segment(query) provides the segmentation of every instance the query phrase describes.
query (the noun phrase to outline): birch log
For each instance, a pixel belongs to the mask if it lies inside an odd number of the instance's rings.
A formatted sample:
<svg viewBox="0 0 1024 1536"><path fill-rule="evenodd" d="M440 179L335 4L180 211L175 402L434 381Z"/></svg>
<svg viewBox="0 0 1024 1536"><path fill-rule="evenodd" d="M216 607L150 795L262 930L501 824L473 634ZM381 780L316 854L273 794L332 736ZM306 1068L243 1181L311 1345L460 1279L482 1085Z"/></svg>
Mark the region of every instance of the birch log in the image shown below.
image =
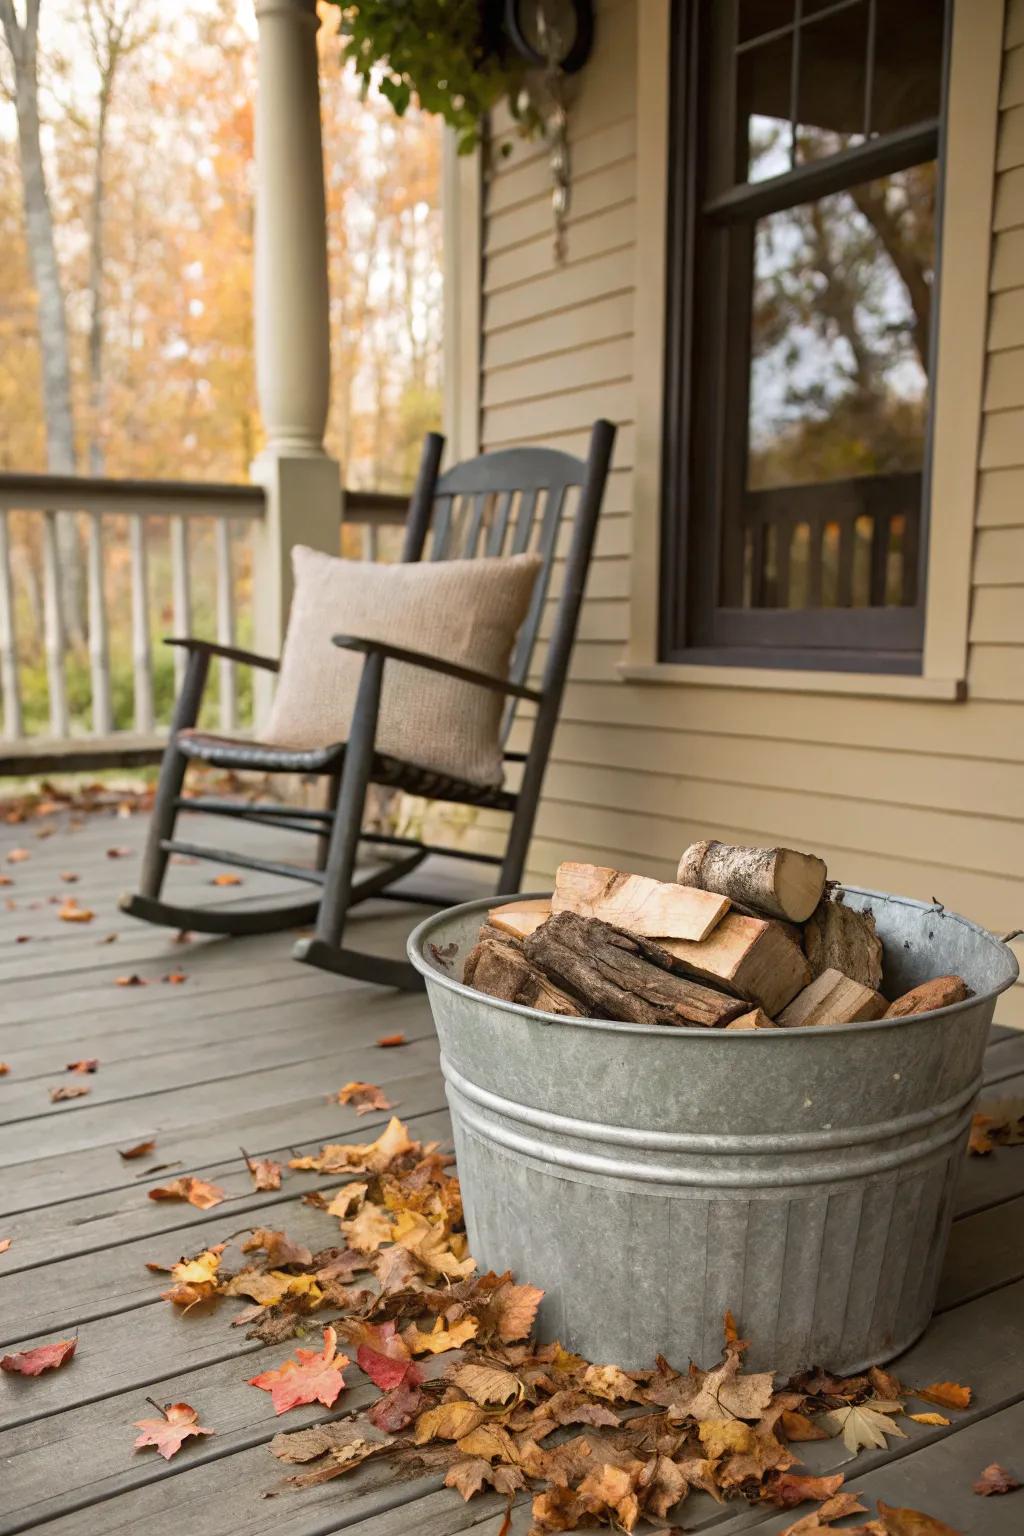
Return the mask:
<svg viewBox="0 0 1024 1536"><path fill-rule="evenodd" d="M810 917L822 897L827 873L825 863L815 856L786 848L768 849L727 845L711 839L693 844L684 851L676 874L679 884L717 893L766 915L799 923Z"/></svg>

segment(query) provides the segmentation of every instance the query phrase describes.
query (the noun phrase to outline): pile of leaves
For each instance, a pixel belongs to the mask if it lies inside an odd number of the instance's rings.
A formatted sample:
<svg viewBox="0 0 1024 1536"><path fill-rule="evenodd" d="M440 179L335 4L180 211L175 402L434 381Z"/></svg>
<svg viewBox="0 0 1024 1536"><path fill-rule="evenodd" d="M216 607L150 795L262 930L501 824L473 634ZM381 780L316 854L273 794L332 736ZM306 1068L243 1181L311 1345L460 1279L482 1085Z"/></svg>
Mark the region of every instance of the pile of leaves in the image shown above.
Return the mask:
<svg viewBox="0 0 1024 1536"><path fill-rule="evenodd" d="M479 1273L468 1253L459 1183L438 1144L421 1145L396 1118L369 1144L331 1144L289 1166L348 1180L334 1191L308 1193L303 1199L337 1221L337 1241L315 1253L277 1229L252 1228L240 1244L244 1266L230 1274L223 1266L226 1241L171 1266L166 1300L185 1311L239 1297L249 1304L232 1322L268 1344L306 1336L313 1343L250 1381L269 1394L279 1415L300 1404L339 1405L352 1358L381 1393L368 1409L275 1437L269 1449L282 1462L297 1467L270 1492L301 1489L344 1476L372 1458L388 1458L397 1476L437 1472L467 1500L487 1488L513 1499L532 1496L532 1536L598 1526L631 1533L642 1519L663 1523L692 1492L786 1510L812 1499L819 1507L789 1526L787 1536L827 1533L836 1519L866 1511L857 1494L845 1489L843 1472L814 1477L801 1471L794 1445L841 1436L849 1455L903 1436L900 1415L928 1425L949 1425L947 1412L968 1406L970 1389L942 1381L911 1390L883 1369L844 1379L815 1371L778 1388L771 1373L744 1371L745 1342L726 1313L722 1361L712 1369L675 1369L663 1358L639 1372L587 1361L556 1342L539 1344L531 1337L542 1291L507 1274ZM173 1456L186 1438L212 1433L188 1404L174 1404L161 1420L141 1420L138 1443ZM866 1536L951 1536L941 1520L878 1505L878 1516L854 1528Z"/></svg>

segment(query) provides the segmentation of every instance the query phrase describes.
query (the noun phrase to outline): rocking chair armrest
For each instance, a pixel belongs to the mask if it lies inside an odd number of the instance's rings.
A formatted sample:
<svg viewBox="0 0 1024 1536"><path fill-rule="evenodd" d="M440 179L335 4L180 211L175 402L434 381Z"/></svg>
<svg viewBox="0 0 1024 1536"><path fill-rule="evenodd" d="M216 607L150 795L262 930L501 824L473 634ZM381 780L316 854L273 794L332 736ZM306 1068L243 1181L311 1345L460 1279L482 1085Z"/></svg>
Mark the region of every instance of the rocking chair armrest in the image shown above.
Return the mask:
<svg viewBox="0 0 1024 1536"><path fill-rule="evenodd" d="M193 637L178 638L166 637L163 643L173 646L179 646L192 651L203 651L209 656L245 664L273 672L279 672L279 661L240 649Z"/></svg>
<svg viewBox="0 0 1024 1536"><path fill-rule="evenodd" d="M389 659L431 670L466 682L537 703L544 697L541 692L496 676L474 670L429 654L402 648L385 642L344 635L336 635L332 637L335 646L367 655L377 654Z"/></svg>

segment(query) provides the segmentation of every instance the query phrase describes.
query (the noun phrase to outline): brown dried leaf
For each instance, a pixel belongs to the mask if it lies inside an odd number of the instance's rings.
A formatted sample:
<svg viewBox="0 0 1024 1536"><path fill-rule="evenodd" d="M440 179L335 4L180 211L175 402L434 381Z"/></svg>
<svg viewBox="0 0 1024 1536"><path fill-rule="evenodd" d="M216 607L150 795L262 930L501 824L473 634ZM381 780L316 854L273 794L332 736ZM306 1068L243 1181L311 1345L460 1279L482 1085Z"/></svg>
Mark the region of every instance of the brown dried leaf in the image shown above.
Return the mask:
<svg viewBox="0 0 1024 1536"><path fill-rule="evenodd" d="M390 1048L402 1046L408 1042L404 1033L395 1033L378 1038L376 1045L382 1048Z"/></svg>
<svg viewBox="0 0 1024 1536"><path fill-rule="evenodd" d="M93 921L95 915L92 910L80 906L74 897L68 897L60 906L57 914L59 919L65 922L85 924Z"/></svg>
<svg viewBox="0 0 1024 1536"><path fill-rule="evenodd" d="M49 1093L50 1101L56 1103L70 1100L87 1095L91 1092L90 1085L86 1084L66 1085L50 1088Z"/></svg>
<svg viewBox="0 0 1024 1536"><path fill-rule="evenodd" d="M450 1376L453 1384L481 1407L510 1407L522 1399L524 1391L522 1382L510 1372L496 1367L473 1363L459 1366Z"/></svg>
<svg viewBox="0 0 1024 1536"><path fill-rule="evenodd" d="M150 1154L154 1151L157 1143L155 1138L138 1143L127 1149L118 1149L118 1154L123 1160L128 1161L134 1160Z"/></svg>
<svg viewBox="0 0 1024 1536"><path fill-rule="evenodd" d="M65 1070L69 1072L73 1072L85 1074L91 1074L96 1072L100 1063L98 1058L83 1058L83 1059L67 1064Z"/></svg>
<svg viewBox="0 0 1024 1536"><path fill-rule="evenodd" d="M211 1435L214 1431L199 1425L197 1412L188 1403L168 1404L163 1411L163 1417L135 1421L135 1426L143 1431L133 1444L136 1449L153 1446L165 1460L170 1460L181 1448L183 1442L187 1437Z"/></svg>
<svg viewBox="0 0 1024 1536"><path fill-rule="evenodd" d="M1006 1494L1018 1489L1022 1486L1019 1480L997 1463L991 1463L983 1471L973 1485L973 1491L980 1496L1001 1495Z"/></svg>
<svg viewBox="0 0 1024 1536"><path fill-rule="evenodd" d="M306 1267L314 1263L311 1251L304 1245L293 1242L284 1232L260 1227L253 1230L240 1246L243 1253L265 1251L268 1266L275 1269L292 1265Z"/></svg>
<svg viewBox="0 0 1024 1536"><path fill-rule="evenodd" d="M210 882L213 885L219 887L228 887L237 886L243 883L242 877L235 873L231 872L222 872L213 877Z"/></svg>
<svg viewBox="0 0 1024 1536"><path fill-rule="evenodd" d="M916 1510L889 1506L879 1499L876 1505L887 1536L963 1536L963 1533L957 1531L937 1518Z"/></svg>
<svg viewBox="0 0 1024 1536"><path fill-rule="evenodd" d="M328 1096L332 1100L354 1107L359 1116L375 1111L387 1111L397 1106L386 1098L380 1088L373 1084L357 1081L349 1081L336 1094Z"/></svg>
<svg viewBox="0 0 1024 1536"><path fill-rule="evenodd" d="M226 1197L224 1190L213 1184L193 1176L183 1176L164 1186L152 1189L148 1193L149 1198L155 1200L180 1200L185 1201L200 1209L208 1209L222 1202Z"/></svg>

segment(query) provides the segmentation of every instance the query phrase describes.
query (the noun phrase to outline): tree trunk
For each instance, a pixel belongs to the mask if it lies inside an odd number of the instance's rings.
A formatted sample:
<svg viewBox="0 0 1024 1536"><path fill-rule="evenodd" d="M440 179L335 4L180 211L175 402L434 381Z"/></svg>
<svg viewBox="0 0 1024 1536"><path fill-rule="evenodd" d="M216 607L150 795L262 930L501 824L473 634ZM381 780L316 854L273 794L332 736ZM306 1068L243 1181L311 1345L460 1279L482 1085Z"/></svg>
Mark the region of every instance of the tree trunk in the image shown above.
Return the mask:
<svg viewBox="0 0 1024 1536"><path fill-rule="evenodd" d="M28 251L37 296L48 470L52 473L72 474L77 468L67 324L64 294L56 252L52 217L41 147L38 96L37 53L40 0L27 0L24 25L19 23L11 0L0 0L0 20L13 64L19 151ZM59 515L57 529L62 578L61 597L65 630L75 644L84 640L82 559L76 520L70 515Z"/></svg>

